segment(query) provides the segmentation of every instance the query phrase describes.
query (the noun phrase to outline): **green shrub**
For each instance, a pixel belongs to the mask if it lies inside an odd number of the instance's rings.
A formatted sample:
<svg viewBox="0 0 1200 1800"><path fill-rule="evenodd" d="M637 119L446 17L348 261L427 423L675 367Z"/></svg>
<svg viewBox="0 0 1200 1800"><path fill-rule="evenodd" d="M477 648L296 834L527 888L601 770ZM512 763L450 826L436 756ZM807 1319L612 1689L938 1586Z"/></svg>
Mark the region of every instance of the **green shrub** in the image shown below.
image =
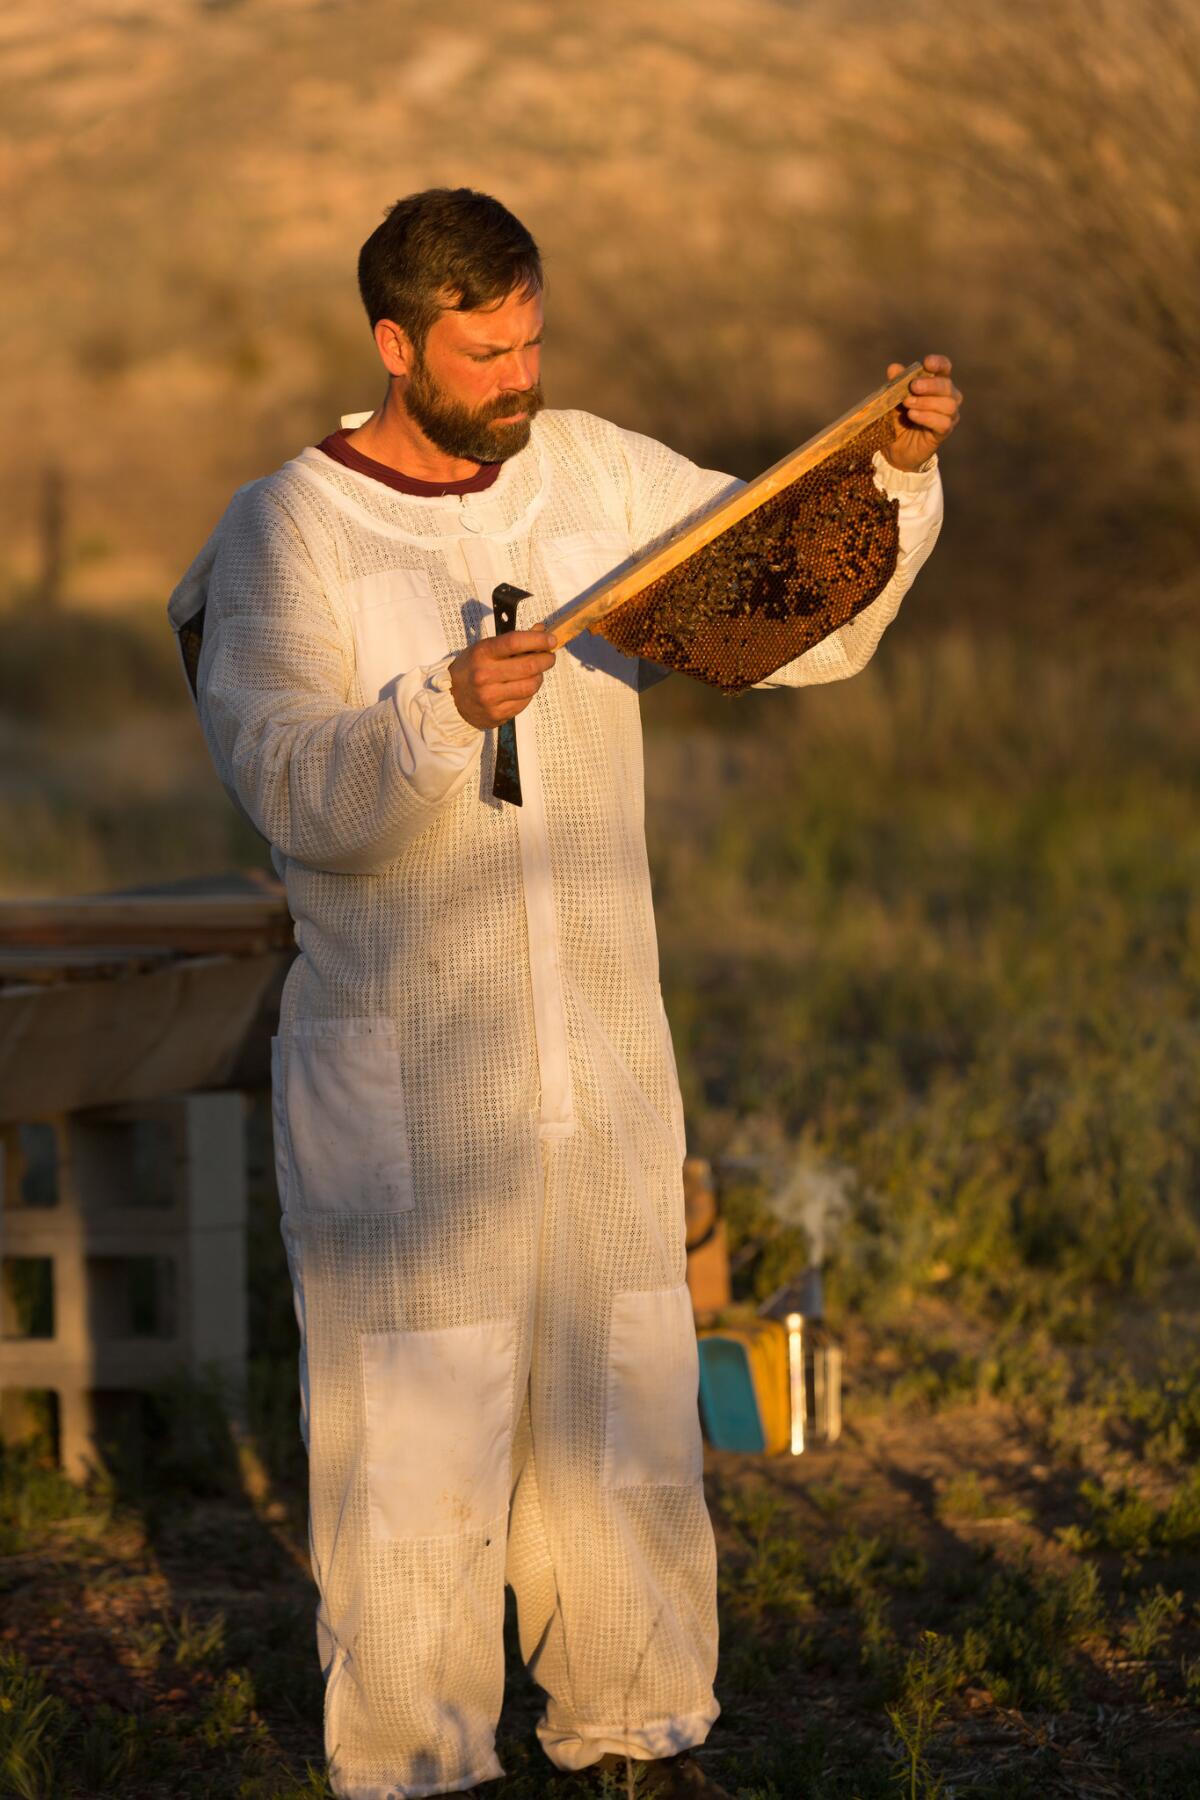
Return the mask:
<svg viewBox="0 0 1200 1800"><path fill-rule="evenodd" d="M1079 1667L1075 1652L1080 1642L1100 1632L1103 1620L1097 1568L1085 1562L1066 1574L1036 1569L1027 1561L998 1571L988 1582L979 1602L970 1611L960 1647L961 1674L990 1690L999 1706L1033 1705L1061 1711L1078 1683Z"/></svg>
<svg viewBox="0 0 1200 1800"><path fill-rule="evenodd" d="M725 1606L744 1620L799 1619L812 1610L812 1597L806 1557L793 1510L784 1497L775 1493L764 1481L724 1493L721 1498L721 1510L734 1532L734 1554L721 1560L719 1576Z"/></svg>
<svg viewBox="0 0 1200 1800"><path fill-rule="evenodd" d="M1080 1484L1079 1494L1089 1511L1088 1523L1080 1530L1081 1541L1089 1547L1102 1548L1140 1557L1162 1550L1189 1551L1200 1545L1200 1469L1195 1469L1177 1485L1163 1506L1128 1484L1106 1486L1090 1478Z"/></svg>

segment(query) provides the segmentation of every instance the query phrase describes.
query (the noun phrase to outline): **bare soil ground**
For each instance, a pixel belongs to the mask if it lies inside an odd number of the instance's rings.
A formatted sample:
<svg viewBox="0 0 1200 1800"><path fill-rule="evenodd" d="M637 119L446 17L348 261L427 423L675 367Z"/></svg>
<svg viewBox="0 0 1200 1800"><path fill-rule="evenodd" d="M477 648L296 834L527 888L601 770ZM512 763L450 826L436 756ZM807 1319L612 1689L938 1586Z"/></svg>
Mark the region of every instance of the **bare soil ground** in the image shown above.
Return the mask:
<svg viewBox="0 0 1200 1800"><path fill-rule="evenodd" d="M718 1688L724 1710L704 1759L737 1792L783 1799L889 1793L909 1764L883 1707L889 1634L911 1644L934 1617L947 1637L994 1571L1030 1567L1062 1572L1076 1560L1056 1534L1078 1517L1078 1471L1053 1456L1014 1406L952 1405L932 1416L886 1407L851 1420L839 1446L796 1460L710 1455L707 1482L721 1550L726 1642ZM304 1543L292 1494L284 1506L251 1479L239 1495L100 1510L94 1503L30 1533L26 1548L0 1559L4 1620L0 1641L45 1675L49 1689L86 1722L112 1713L138 1721L144 1742L116 1788L86 1785L62 1763L59 1782L31 1793L138 1796L301 1793L307 1765L321 1766L320 1699ZM1007 1701L978 1680L959 1683L921 1744L914 1794L934 1794L937 1769L951 1795L1159 1795L1170 1800L1200 1791L1200 1719L1185 1701L1179 1669L1196 1665L1195 1557L1148 1559L1138 1575L1184 1595L1169 1640L1135 1654L1114 1621L1125 1597L1119 1556L1102 1558L1107 1615L1081 1638L1069 1702L1053 1706ZM510 1684L500 1741L511 1779L495 1788L497 1799L571 1790L545 1766L531 1734L540 1703L510 1643ZM982 1517L956 1516L952 1498L974 1474L985 1499Z"/></svg>

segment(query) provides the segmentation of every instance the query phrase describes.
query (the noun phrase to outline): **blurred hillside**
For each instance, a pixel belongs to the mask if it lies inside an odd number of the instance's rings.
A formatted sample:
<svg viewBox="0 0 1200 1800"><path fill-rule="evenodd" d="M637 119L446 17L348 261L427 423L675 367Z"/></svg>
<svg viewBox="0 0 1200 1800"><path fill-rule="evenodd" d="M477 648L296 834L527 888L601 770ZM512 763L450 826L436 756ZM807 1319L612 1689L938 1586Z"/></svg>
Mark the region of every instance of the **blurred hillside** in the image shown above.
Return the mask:
<svg viewBox="0 0 1200 1800"><path fill-rule="evenodd" d="M9 0L0 20L0 242L7 267L0 354L10 427L0 444L7 522L0 552L0 593L97 605L158 604L235 488L377 398L380 382L352 278L357 247L395 197L423 185L468 183L494 190L528 221L547 253L552 314L545 383L552 404L583 406L660 436L706 462L751 474L877 383L889 358L949 350L970 402L953 449L946 544L922 582L922 616L1023 614L1038 621L1135 602L1158 619L1189 615L1200 532L1196 382L1200 351L1200 27L1185 0L1028 0L1000 14L978 1L912 4L690 0L686 7L514 0L499 8L370 0Z"/></svg>

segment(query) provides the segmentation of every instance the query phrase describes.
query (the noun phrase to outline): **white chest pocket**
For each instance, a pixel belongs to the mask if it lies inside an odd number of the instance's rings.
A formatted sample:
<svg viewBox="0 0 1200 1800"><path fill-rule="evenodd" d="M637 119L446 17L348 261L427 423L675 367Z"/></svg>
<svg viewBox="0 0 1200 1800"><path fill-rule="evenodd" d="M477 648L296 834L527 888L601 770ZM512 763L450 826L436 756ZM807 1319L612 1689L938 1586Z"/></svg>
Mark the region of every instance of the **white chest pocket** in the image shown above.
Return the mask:
<svg viewBox="0 0 1200 1800"><path fill-rule="evenodd" d="M428 575L420 569L396 569L359 578L343 591L351 614L360 686L367 705L385 697L399 677L415 668L431 666L444 658L451 649Z"/></svg>
<svg viewBox="0 0 1200 1800"><path fill-rule="evenodd" d="M571 601L598 585L631 557L627 536L611 528L540 540L538 548L556 607Z"/></svg>
<svg viewBox="0 0 1200 1800"><path fill-rule="evenodd" d="M579 598L600 585L632 557L627 536L611 529L574 534L541 542L539 550L555 608ZM638 659L627 656L603 639L584 631L567 646L567 651L583 669L609 676L636 690L638 683Z"/></svg>

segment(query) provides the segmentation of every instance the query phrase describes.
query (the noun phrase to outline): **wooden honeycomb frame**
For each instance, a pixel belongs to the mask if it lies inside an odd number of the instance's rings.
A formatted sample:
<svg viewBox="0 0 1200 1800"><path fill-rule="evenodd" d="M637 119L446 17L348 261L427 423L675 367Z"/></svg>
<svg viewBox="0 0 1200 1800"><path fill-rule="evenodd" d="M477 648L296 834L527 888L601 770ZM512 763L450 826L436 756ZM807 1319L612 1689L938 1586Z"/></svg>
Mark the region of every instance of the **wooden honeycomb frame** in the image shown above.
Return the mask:
<svg viewBox="0 0 1200 1800"><path fill-rule="evenodd" d="M732 694L762 680L849 621L876 598L894 572L898 548L897 505L874 486L872 459L895 436L898 409L923 365L916 362L808 442L699 519L546 620L561 646L586 629L596 631L624 652L691 675Z"/></svg>

